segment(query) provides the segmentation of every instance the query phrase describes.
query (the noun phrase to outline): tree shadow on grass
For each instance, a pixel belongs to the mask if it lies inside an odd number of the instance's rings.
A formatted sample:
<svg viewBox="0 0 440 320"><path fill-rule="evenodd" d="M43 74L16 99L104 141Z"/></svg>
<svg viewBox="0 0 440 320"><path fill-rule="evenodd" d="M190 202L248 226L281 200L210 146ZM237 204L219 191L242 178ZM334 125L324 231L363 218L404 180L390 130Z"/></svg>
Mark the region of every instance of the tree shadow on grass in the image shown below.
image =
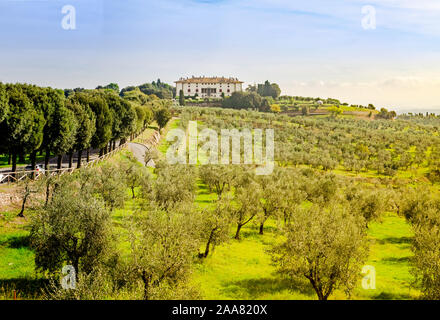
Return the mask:
<svg viewBox="0 0 440 320"><path fill-rule="evenodd" d="M402 263L406 263L410 262L410 257L398 257L400 258L394 257L391 257L387 258L383 258L382 261L388 263L394 264L395 263L397 264Z"/></svg>
<svg viewBox="0 0 440 320"><path fill-rule="evenodd" d="M206 199L202 200L198 199L195 201L198 203L207 203L209 204L215 202L211 199Z"/></svg>
<svg viewBox="0 0 440 320"><path fill-rule="evenodd" d="M297 292L305 295L309 295L313 297L315 293L313 289L304 282L295 282L289 279L277 278L256 278L254 279L250 279L235 281L227 284L232 286L231 288L227 288L226 291L235 291L239 288L241 290L246 291L246 296L248 296L252 299L257 299L261 297L261 295L268 294L276 294L281 292L285 290L292 292Z"/></svg>
<svg viewBox="0 0 440 320"><path fill-rule="evenodd" d="M198 185L198 194L201 195L209 195L213 193L214 192L212 192L204 185Z"/></svg>
<svg viewBox="0 0 440 320"><path fill-rule="evenodd" d="M242 240L246 239L246 240L258 238L261 238L261 235L259 235L258 230L257 230L253 228L251 229L242 229L240 232L240 239ZM236 226L234 226L234 233L235 235Z"/></svg>
<svg viewBox="0 0 440 320"><path fill-rule="evenodd" d="M388 292L381 292L381 293L377 295L372 297L372 299L379 300L403 300L414 299L408 294L399 294Z"/></svg>
<svg viewBox="0 0 440 320"><path fill-rule="evenodd" d="M383 244L411 244L413 238L409 237L390 237L386 238L378 240L378 243Z"/></svg>
<svg viewBox="0 0 440 320"><path fill-rule="evenodd" d="M256 239L261 240L265 243L265 239L267 239L263 237L266 235L274 234L280 230L275 226L264 226L264 233L263 235L259 234L259 226L250 225L252 226L250 228L242 229L240 232L240 238L243 239ZM234 236L236 229L236 225L234 225ZM270 245L273 242L269 242Z"/></svg>
<svg viewBox="0 0 440 320"><path fill-rule="evenodd" d="M45 279L36 279L20 278L15 279L0 279L0 297L4 299L13 299L13 292L15 289L16 293L17 299L36 299L41 298L42 294L42 290L49 284L49 280Z"/></svg>
<svg viewBox="0 0 440 320"><path fill-rule="evenodd" d="M23 248L30 247L30 238L27 234L27 236L16 236L8 237L6 241L0 242L0 245L2 245L6 246L10 248L17 249Z"/></svg>

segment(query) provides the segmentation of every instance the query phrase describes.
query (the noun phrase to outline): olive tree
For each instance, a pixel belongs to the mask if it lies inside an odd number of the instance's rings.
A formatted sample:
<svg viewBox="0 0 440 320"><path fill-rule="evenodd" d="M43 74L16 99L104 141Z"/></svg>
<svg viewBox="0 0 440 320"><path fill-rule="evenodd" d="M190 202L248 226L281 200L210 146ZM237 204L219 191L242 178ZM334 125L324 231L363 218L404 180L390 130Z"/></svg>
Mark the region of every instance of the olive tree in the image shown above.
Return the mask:
<svg viewBox="0 0 440 320"><path fill-rule="evenodd" d="M201 225L200 226L200 234L201 240L205 242L204 248L205 248L203 253L199 253L199 257L206 258L209 254L211 249L213 250L215 246L228 240L229 236L230 227L232 220L232 215L231 198L226 197L217 201L214 208L210 210L205 210L201 211L200 216Z"/></svg>
<svg viewBox="0 0 440 320"><path fill-rule="evenodd" d="M173 165L163 164L162 167L156 169L157 177L154 183L154 199L157 205L167 210L181 202L193 202L195 195L195 186L196 174L193 167L184 165Z"/></svg>
<svg viewBox="0 0 440 320"><path fill-rule="evenodd" d="M379 218L380 214L385 210L386 203L386 199L384 195L384 191L369 190L363 189L359 187L355 187L350 189L346 190L346 197L354 211L358 213L364 217L367 227L370 222L375 220Z"/></svg>
<svg viewBox="0 0 440 320"><path fill-rule="evenodd" d="M98 197L102 199L106 207L112 212L115 208L120 208L124 206L127 195L126 196L125 174L119 164L113 161L109 161L102 164L97 170L97 176L96 183L93 190L97 193Z"/></svg>
<svg viewBox="0 0 440 320"><path fill-rule="evenodd" d="M140 164L132 154L128 154L126 159L123 160L121 164L121 168L125 182L126 186L130 188L132 193L133 200L136 197L135 190L138 187L145 187L146 184L151 181L150 173L147 168Z"/></svg>
<svg viewBox="0 0 440 320"><path fill-rule="evenodd" d="M200 176L203 181L208 187L211 192L214 191L217 195L218 199L221 199L223 193L229 189L235 176L235 170L231 170L231 166L227 165L205 165L200 167Z"/></svg>
<svg viewBox="0 0 440 320"><path fill-rule="evenodd" d="M35 253L35 265L38 270L52 272L59 271L63 265L70 264L75 268L76 274L83 272L88 273L98 264L105 258L107 249L109 248L111 232L111 218L108 211L104 208L103 203L88 193L75 189L75 184L67 184L63 187L59 187L45 209L40 211L33 219L31 225L31 243Z"/></svg>
<svg viewBox="0 0 440 320"><path fill-rule="evenodd" d="M19 187L21 196L22 204L21 209L18 215L18 217L24 217L24 213L26 205L27 204L30 197L34 194L36 194L40 192L43 185L40 181L36 182L29 178L30 177L25 177L24 179L19 182Z"/></svg>
<svg viewBox="0 0 440 320"><path fill-rule="evenodd" d="M267 220L271 217L277 216L281 212L283 201L283 192L280 190L282 186L279 179L280 178L276 173L271 175L267 175L259 176L257 180L261 189L261 208L262 210L258 216L259 228L259 234L263 236L264 230L264 225Z"/></svg>
<svg viewBox="0 0 440 320"><path fill-rule="evenodd" d="M367 242L363 218L350 212L344 207L333 205L329 208L325 208L315 205L308 209L300 210L292 217L291 222L286 229L286 241L280 244L274 245L272 253L274 262L278 264L278 269L280 273L301 282L308 281L315 291L320 300L326 300L338 288L344 289L348 295L355 285L362 266L367 257Z"/></svg>
<svg viewBox="0 0 440 320"><path fill-rule="evenodd" d="M131 245L131 264L134 271L138 278L142 281L144 289L143 296L145 300L154 299L158 298L161 290L175 290L184 285L187 281L195 251L196 251L199 245L195 232L193 216L182 210L177 209L170 212L166 212L157 208L153 208L146 214L139 213L134 216L131 225L130 241Z"/></svg>
<svg viewBox="0 0 440 320"><path fill-rule="evenodd" d="M236 223L237 227L234 239L239 240L240 238L240 232L243 226L244 226L253 220L261 210L261 190L258 184L254 181L250 181L249 183L239 186L235 188L234 203L232 210L232 214L234 223Z"/></svg>

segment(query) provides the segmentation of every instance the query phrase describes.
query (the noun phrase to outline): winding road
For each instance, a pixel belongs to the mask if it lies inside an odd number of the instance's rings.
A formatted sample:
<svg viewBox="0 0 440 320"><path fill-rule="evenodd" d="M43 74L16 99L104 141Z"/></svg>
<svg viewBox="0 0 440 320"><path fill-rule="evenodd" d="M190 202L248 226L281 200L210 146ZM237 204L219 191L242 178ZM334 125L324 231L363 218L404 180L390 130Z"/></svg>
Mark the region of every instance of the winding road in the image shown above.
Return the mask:
<svg viewBox="0 0 440 320"><path fill-rule="evenodd" d="M129 144L128 142L128 150L132 152L132 153L135 157L140 163L145 164L145 154L148 149L150 148L143 144L130 142ZM146 165L150 167L155 167L154 161L152 160Z"/></svg>

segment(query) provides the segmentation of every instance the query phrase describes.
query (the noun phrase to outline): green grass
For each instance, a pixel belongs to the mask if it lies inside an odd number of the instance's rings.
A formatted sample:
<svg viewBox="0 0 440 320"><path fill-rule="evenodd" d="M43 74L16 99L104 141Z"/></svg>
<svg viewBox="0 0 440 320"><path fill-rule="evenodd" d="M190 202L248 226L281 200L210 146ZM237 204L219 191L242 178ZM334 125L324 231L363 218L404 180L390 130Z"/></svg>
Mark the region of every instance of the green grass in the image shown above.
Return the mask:
<svg viewBox="0 0 440 320"><path fill-rule="evenodd" d="M12 166L12 164L8 164L8 155L3 155L5 154L1 155L0 156L0 168L11 168ZM29 165L31 162L29 155L26 155L24 160L26 160L24 162L20 162L18 156L17 159L17 166L22 166ZM37 163L44 161L45 156L44 155L37 155L36 160Z"/></svg>
<svg viewBox="0 0 440 320"><path fill-rule="evenodd" d="M224 300L235 299L316 299L316 295L309 285L295 284L285 279L278 274L267 251L275 241L280 241L276 237L276 225L275 221L269 221L264 236L259 235L255 225L249 224L243 228L241 241L231 239L228 243L218 246L213 254L195 268L193 280L201 288L203 299L220 299ZM353 293L352 299L416 299L420 293L416 290L410 288L413 278L410 272L409 260L411 256L411 229L404 219L393 214L385 214L381 222L372 223L368 231L368 237L371 243L369 257L366 265L374 266L376 271L376 289L362 289L361 279ZM346 299L345 293L337 290L330 299Z"/></svg>
<svg viewBox="0 0 440 320"><path fill-rule="evenodd" d="M237 241L232 239L227 243L217 247L212 254L206 260L201 263L196 265L192 280L199 286L204 299L217 299L221 300L238 299L254 299L258 300L265 299L308 299L313 298L313 292L309 289L298 289L289 281L280 277L276 272L275 266L272 264L270 255L265 250L269 248L271 243L276 241L274 233L269 231L263 236L259 235L254 225L247 225L242 230L241 236L242 240ZM267 231L275 226L268 222Z"/></svg>
<svg viewBox="0 0 440 320"><path fill-rule="evenodd" d="M250 223L243 228L240 241L232 239L235 229L231 226L231 239L226 243L216 247L207 259L195 264L192 276L192 282L200 287L202 298L210 299L316 299L316 295L309 285L297 284L286 279L276 272L269 253L272 244L280 240L276 221L270 220L265 224L265 235L258 235L256 224ZM413 299L418 297L420 293L411 287L413 277L410 272L411 245L412 233L411 228L403 218L391 213L384 213L381 221L370 224L368 231L370 246L369 258L366 264L376 268L376 290L366 290L361 287L361 278L353 294L353 299ZM38 278L34 270L34 254L29 245L29 237L28 220L16 219L16 212L1 212L0 221L0 298L11 299L13 289L18 289L19 298L38 298L43 279ZM129 253L128 231L124 225L125 218L132 213L133 204L138 200L128 199L124 209L114 210L112 214L113 224L118 240L118 247L124 256ZM202 207L211 207L218 196L211 191L198 179L196 204ZM170 144L163 138L158 149L164 153ZM164 132L170 129L179 127L179 120L170 121ZM336 291L330 299L346 299L344 292ZM360 176L379 177L371 171ZM352 175L342 170L334 170L336 174ZM117 157L126 158L125 152L120 152ZM405 177L403 172L398 178Z"/></svg>
<svg viewBox="0 0 440 320"><path fill-rule="evenodd" d="M44 281L37 276L34 269L34 254L29 245L29 232L27 223L17 223L16 212L1 212L5 219L0 219L0 299L13 299L13 290L16 290L18 299L24 298L29 299L37 298L40 294L40 289Z"/></svg>
<svg viewBox="0 0 440 320"><path fill-rule="evenodd" d="M382 223L378 222L372 223L368 232L371 243L370 248L370 255L367 264L375 267L376 271L376 290L357 290L358 295L363 298L384 299L413 299L418 297L419 291L410 287L414 279L410 272L410 259L412 255L411 247L411 243L413 235L410 225L402 218L393 213L386 213L382 219Z"/></svg>

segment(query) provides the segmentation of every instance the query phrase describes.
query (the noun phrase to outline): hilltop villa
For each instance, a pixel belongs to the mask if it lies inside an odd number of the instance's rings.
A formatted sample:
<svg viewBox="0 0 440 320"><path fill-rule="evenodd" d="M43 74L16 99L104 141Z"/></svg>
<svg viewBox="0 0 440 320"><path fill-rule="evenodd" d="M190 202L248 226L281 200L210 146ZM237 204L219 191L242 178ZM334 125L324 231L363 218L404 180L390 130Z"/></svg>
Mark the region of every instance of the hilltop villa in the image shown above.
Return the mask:
<svg viewBox="0 0 440 320"><path fill-rule="evenodd" d="M180 90L183 90L185 96L192 96L197 95L202 98L221 98L223 92L225 96L230 96L234 92L238 91L242 91L242 86L243 82L238 80L237 78L213 77L194 77L190 78L182 78L175 82L177 95L179 95Z"/></svg>

